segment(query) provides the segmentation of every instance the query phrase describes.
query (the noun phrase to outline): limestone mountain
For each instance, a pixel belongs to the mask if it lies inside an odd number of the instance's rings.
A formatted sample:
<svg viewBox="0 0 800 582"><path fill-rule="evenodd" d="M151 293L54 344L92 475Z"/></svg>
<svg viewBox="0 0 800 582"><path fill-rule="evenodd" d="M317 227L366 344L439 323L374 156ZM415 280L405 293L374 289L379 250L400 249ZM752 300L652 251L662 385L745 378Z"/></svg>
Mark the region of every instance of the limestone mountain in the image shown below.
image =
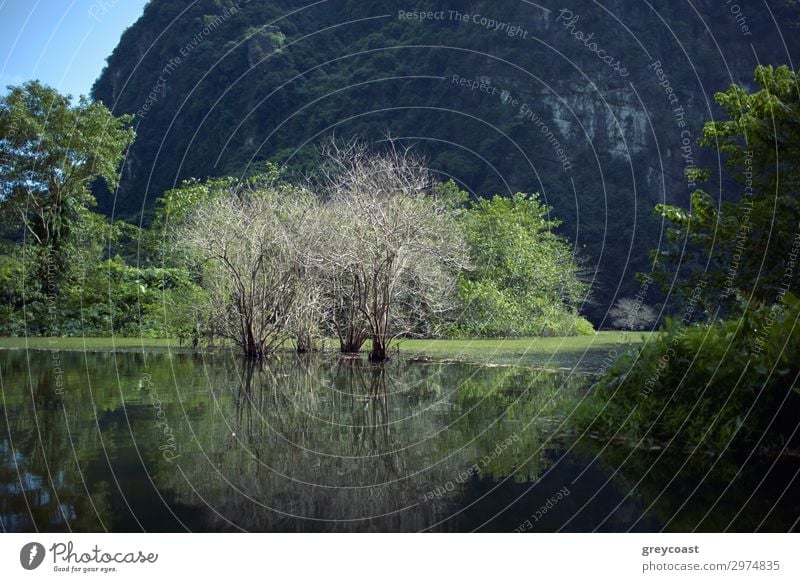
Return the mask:
<svg viewBox="0 0 800 582"><path fill-rule="evenodd" d="M608 304L638 288L630 274L648 270L648 252L662 237L662 225L650 215L656 202L686 203L692 186L683 173L696 165L715 167L722 162L696 146L704 121L718 114L712 95L734 83L753 86L752 73L757 63L790 64L797 51L798 6L789 0L770 0L762 6L713 0L667 3L630 0L551 2L465 0L405 2L349 0L322 0L310 3L287 0L150 0L141 18L125 32L92 92L116 114L133 113L138 137L127 157L117 193L97 192L102 210L129 219L147 215L155 199L185 178L249 173L268 160L286 165L288 173L314 172L318 143L332 134L344 138L357 135L376 144L390 136L421 151L443 179L453 179L474 196L538 191L562 221L562 233L573 241L593 280L595 304L587 310L599 324Z"/></svg>

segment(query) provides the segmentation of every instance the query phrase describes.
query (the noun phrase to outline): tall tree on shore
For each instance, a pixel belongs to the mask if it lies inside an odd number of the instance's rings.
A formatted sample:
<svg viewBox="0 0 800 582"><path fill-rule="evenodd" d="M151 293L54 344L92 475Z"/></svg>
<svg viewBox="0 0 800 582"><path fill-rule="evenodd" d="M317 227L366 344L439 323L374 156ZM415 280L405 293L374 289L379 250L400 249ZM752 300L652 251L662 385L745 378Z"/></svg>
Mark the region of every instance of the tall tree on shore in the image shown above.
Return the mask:
<svg viewBox="0 0 800 582"><path fill-rule="evenodd" d="M705 123L700 145L719 153L726 162L729 175L739 184L739 191L732 201L721 201L700 188L692 194L689 209L671 205L658 205L655 212L673 222L669 234L670 244L653 253L659 268L656 279L684 299L698 294L704 304L735 308L748 302L758 304L773 300L788 289L796 289L800 270L793 267L800 241L800 155L800 84L796 73L787 67L758 66L755 71L755 79L761 89L752 93L735 84L715 96L715 100L723 108L727 119ZM707 180L711 174L706 170L696 170L692 172L698 180ZM704 281L700 294L698 284L702 277Z"/></svg>
<svg viewBox="0 0 800 582"><path fill-rule="evenodd" d="M128 126L132 116L115 117L102 103L91 102L82 96L74 106L70 96L60 94L54 89L34 80L17 87L10 87L7 95L0 98L0 203L7 218L21 225L34 248L40 252L41 283L52 286L64 266L64 248L77 225L86 218L87 209L96 203L89 188L96 179L102 178L112 190L116 187L118 171L126 149L136 136L134 130Z"/></svg>

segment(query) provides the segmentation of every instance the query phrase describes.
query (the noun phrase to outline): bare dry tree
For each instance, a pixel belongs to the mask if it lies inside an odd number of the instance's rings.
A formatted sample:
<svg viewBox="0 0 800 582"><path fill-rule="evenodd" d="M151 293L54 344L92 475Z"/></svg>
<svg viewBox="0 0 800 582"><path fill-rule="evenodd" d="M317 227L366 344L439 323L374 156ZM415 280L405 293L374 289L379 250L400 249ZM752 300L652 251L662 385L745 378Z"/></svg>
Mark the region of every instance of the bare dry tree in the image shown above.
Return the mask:
<svg viewBox="0 0 800 582"><path fill-rule="evenodd" d="M318 268L314 271L322 291L326 311L324 319L327 331L338 338L341 353L358 353L369 336L369 326L366 315L366 297L361 288L361 279L358 275L360 261L349 246L349 232L352 226L352 222L342 223L340 212L330 202L319 208L318 236L312 251Z"/></svg>
<svg viewBox="0 0 800 582"><path fill-rule="evenodd" d="M296 340L296 352L301 353L319 350L322 344L323 336L323 323L329 316L330 308L326 301L324 289L324 274L326 270L325 236L328 226L320 200L307 188L295 190L295 204L303 207L303 212L297 215L301 218L293 227L295 251L293 258L297 284L297 301L287 327Z"/></svg>
<svg viewBox="0 0 800 582"><path fill-rule="evenodd" d="M221 335L239 344L246 356L254 359L269 354L293 336L298 351L312 350L320 343L324 326L337 335L342 352L358 352L367 339L371 339L371 361L387 360L390 343L396 336L432 332L431 321L455 306L453 296L458 274L467 264L467 250L450 205L433 194L431 174L411 152L392 146L382 153L373 153L363 144L353 142L341 147L332 141L324 150L327 163L323 165L324 200L314 195L310 189L257 181L236 182L192 208L179 232L179 239L205 262L204 278L214 322Z"/></svg>
<svg viewBox="0 0 800 582"><path fill-rule="evenodd" d="M467 264L467 250L449 207L434 195L432 176L420 159L391 142L385 151L373 154L364 143L352 142L342 147L331 141L323 150L326 160L323 183L327 200L327 216L331 226L327 240L327 261L331 293L334 297L333 324L344 350L359 347L367 333L372 344L370 359L378 362L388 358L389 344L394 337L412 332L424 319L448 308L458 273Z"/></svg>
<svg viewBox="0 0 800 582"><path fill-rule="evenodd" d="M638 300L633 298L621 298L615 304L608 313L612 321L613 326L619 329L634 331L637 330L643 330L654 323L657 319L657 315L654 309Z"/></svg>
<svg viewBox="0 0 800 582"><path fill-rule="evenodd" d="M210 293L212 309L221 334L236 343L248 358L258 358L269 354L287 340L287 327L297 319L297 307L301 286L304 249L297 244L303 239L298 234L310 209L309 197L286 187L253 187L233 185L229 189L194 208L179 232L179 239L206 261L206 286Z"/></svg>

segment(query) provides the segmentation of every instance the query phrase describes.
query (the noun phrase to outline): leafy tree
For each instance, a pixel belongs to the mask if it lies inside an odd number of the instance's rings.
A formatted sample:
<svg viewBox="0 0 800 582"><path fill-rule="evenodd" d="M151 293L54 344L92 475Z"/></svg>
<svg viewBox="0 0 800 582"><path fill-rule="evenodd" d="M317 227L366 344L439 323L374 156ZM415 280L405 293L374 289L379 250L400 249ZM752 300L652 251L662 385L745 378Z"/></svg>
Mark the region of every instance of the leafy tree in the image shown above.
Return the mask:
<svg viewBox="0 0 800 582"><path fill-rule="evenodd" d="M3 314L0 318L0 333L7 335L108 335L111 331L111 319L92 317L97 311L109 312L109 300L117 290L110 269L105 269L105 258L110 248L117 245L122 232L132 226L121 223L110 224L108 218L81 208L79 218L72 226L68 240L63 242L58 255L52 249L30 244L6 244L0 264L5 267L0 270L4 291ZM130 305L124 305L121 312L129 317L136 312L129 309Z"/></svg>
<svg viewBox="0 0 800 582"><path fill-rule="evenodd" d="M65 264L64 249L76 225L86 217L85 210L96 203L89 188L97 178L102 178L112 190L117 184L117 172L127 146L134 140L135 132L127 126L132 116L114 117L102 103L92 103L82 96L74 107L70 98L36 81L30 81L20 87L10 87L9 93L0 99L0 198L3 212L12 214L21 223L34 246L42 253L39 267L43 285L53 284L51 270L58 274Z"/></svg>
<svg viewBox="0 0 800 582"><path fill-rule="evenodd" d="M759 66L754 74L761 90L751 93L735 85L715 97L729 119L707 123L700 143L721 153L731 175L743 192L736 201L717 203L703 190L694 191L689 209L661 205L656 210L672 221L671 245L654 253L662 266L657 275L663 284L674 278L681 283L676 294L693 305L722 307L737 316L689 325L692 312L687 309L681 322L665 319L665 328L653 341L620 357L596 384L597 411L588 424L612 434L626 434L632 438L685 443L697 448L708 447L719 451L741 447L778 450L796 446L799 405L797 384L800 301L788 291L796 288L800 247L800 215L797 198L800 184L800 95L796 73L784 67ZM694 171L695 177L708 179L709 171Z"/></svg>
<svg viewBox="0 0 800 582"><path fill-rule="evenodd" d="M588 287L580 278L580 269L566 241L552 231L559 222L548 217L548 208L539 201L537 195L518 193L511 198L497 197L475 201L463 219L473 269L464 273L460 282L460 294L462 305L461 328L469 334L496 336L513 336L585 332L591 331L591 325L577 316L577 309L585 299Z"/></svg>
<svg viewBox="0 0 800 582"><path fill-rule="evenodd" d="M21 249L12 245L5 245L0 254L0 335L12 336L17 335L23 335L25 331L23 292L23 282L25 274L24 263L21 257Z"/></svg>
<svg viewBox="0 0 800 582"><path fill-rule="evenodd" d="M666 217L674 224L669 234L671 245L654 253L661 270L658 274L661 283L670 285L674 277L677 284L675 291L679 296L690 297L701 275L706 281L702 294L705 304L729 305L741 300L761 303L797 286L799 269L789 269L790 256L800 223L800 163L800 88L796 73L786 67L758 66L754 76L761 89L751 93L736 84L714 97L729 119L705 123L700 145L717 151L725 158L729 173L742 189L735 201L719 202L702 189L696 190L692 195L689 209L668 205L658 205L655 212ZM709 179L709 171L694 171L696 179ZM679 268L680 277L673 276Z"/></svg>

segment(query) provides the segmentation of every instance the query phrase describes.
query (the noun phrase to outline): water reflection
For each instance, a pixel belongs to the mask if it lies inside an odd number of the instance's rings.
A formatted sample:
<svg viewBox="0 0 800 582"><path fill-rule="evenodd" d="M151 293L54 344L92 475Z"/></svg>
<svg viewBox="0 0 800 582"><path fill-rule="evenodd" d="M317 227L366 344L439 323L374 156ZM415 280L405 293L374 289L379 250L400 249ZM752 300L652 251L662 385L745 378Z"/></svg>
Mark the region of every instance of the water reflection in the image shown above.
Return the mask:
<svg viewBox="0 0 800 582"><path fill-rule="evenodd" d="M214 530L246 523L251 530L368 530L415 531L438 523L448 517L471 477L492 478L511 474L523 450L542 448L532 430L524 442L516 432L518 423L487 416L476 395L498 407L501 398L524 407L535 417L546 407L540 398L520 399L519 387L532 385L531 372L505 374L461 366L373 365L360 360L336 358L328 361L283 359L262 367L246 364L241 371L242 382L229 386L234 412L225 428L225 448L219 449L220 431L198 440L198 451L183 454L179 472L167 477L166 487L179 493L179 499L187 503L197 502L196 494L216 500ZM525 479L538 472L543 455L526 464ZM215 397L220 411L226 404L224 392ZM463 473L478 465L481 472L473 471L465 478ZM183 486L189 481L197 493Z"/></svg>
<svg viewBox="0 0 800 582"><path fill-rule="evenodd" d="M51 355L46 352L1 352L3 430L0 434L0 525L4 531L422 531L513 531L527 521L529 531L654 530L731 529L789 529L798 514L798 495L783 495L798 467L796 460L781 459L766 470L774 475L755 502L735 493L764 478L764 467L752 462L737 476L742 485L718 499L711 497L735 459L723 459L711 472L682 453L658 456L578 440L569 430L568 413L585 386L585 378L519 369L399 362L382 365L338 357L281 357L262 364L245 363L229 355L60 353L63 389L56 390ZM733 517L744 503L747 517ZM553 505L555 493L568 489Z"/></svg>

